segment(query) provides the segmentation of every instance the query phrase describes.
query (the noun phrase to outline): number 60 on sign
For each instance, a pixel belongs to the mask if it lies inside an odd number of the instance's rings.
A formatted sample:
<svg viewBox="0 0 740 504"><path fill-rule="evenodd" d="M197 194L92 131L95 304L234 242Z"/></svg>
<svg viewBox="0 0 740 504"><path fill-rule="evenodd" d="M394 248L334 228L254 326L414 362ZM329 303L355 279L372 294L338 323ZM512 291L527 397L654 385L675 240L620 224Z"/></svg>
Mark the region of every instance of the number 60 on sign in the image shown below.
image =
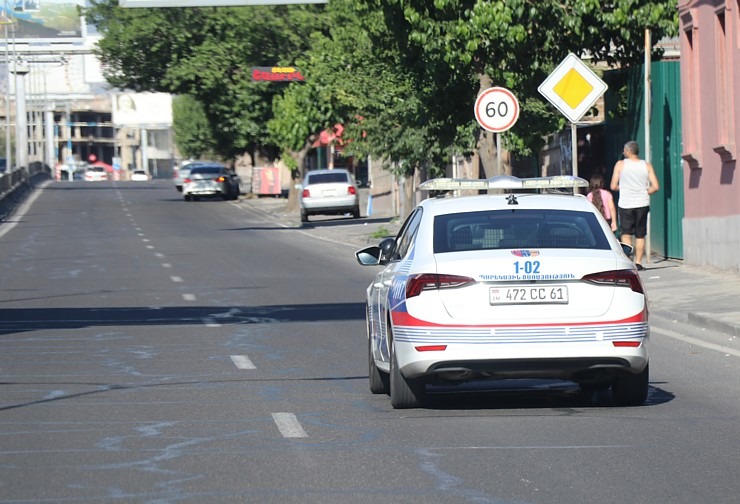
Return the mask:
<svg viewBox="0 0 740 504"><path fill-rule="evenodd" d="M499 87L493 87L485 90L477 97L475 105L475 116L478 123L485 129L489 131L498 133L503 132L511 128L516 122L519 116L519 102L513 93L507 89Z"/></svg>

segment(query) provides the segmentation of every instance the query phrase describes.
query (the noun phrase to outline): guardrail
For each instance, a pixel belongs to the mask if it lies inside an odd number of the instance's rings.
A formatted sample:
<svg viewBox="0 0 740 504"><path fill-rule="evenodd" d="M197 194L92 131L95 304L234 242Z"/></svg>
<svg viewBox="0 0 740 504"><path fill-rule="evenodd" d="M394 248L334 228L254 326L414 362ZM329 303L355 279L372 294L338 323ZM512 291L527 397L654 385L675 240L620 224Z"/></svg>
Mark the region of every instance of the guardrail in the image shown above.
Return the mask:
<svg viewBox="0 0 740 504"><path fill-rule="evenodd" d="M23 200L39 183L51 177L51 169L47 166L40 162L35 162L30 164L28 168L22 168L0 174L0 220L4 220Z"/></svg>

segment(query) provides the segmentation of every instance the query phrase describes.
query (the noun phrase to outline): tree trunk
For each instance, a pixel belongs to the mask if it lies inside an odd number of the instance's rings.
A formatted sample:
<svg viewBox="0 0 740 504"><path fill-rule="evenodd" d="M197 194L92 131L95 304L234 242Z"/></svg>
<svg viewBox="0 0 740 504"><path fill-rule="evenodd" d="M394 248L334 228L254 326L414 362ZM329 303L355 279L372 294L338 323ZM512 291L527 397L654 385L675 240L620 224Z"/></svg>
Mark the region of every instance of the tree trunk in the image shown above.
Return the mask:
<svg viewBox="0 0 740 504"><path fill-rule="evenodd" d="M498 152L497 147L496 133L491 132L480 128L478 133L477 148L478 158L486 179L498 175L511 175L511 164L504 162L507 156L504 156L503 147L501 153ZM487 74L483 73L479 75L479 94L492 86L492 80ZM502 157L501 169L499 171L499 166L498 157L500 154ZM499 136L504 133L498 133Z"/></svg>
<svg viewBox="0 0 740 504"><path fill-rule="evenodd" d="M301 183L305 175L304 167L305 163L305 159L314 142L316 139L316 135L311 135L309 137L301 150L296 152L294 151L290 152L290 156L294 159L298 168L291 171L291 182L288 193L288 199L286 207L287 211L297 210L299 207L299 190L296 186Z"/></svg>

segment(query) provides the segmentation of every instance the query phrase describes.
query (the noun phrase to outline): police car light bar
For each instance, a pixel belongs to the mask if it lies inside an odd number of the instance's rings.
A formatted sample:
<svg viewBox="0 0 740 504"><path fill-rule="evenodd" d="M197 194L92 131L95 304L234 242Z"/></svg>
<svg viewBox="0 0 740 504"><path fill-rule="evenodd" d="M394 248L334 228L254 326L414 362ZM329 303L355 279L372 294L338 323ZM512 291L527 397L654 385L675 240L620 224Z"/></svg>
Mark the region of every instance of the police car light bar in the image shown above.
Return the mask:
<svg viewBox="0 0 740 504"><path fill-rule="evenodd" d="M572 189L578 187L588 187L589 182L582 178L568 175L547 177L527 178L520 178L512 176L503 175L484 179L462 179L442 178L432 179L419 184L419 190L435 191L472 190L505 189L556 189L565 188Z"/></svg>

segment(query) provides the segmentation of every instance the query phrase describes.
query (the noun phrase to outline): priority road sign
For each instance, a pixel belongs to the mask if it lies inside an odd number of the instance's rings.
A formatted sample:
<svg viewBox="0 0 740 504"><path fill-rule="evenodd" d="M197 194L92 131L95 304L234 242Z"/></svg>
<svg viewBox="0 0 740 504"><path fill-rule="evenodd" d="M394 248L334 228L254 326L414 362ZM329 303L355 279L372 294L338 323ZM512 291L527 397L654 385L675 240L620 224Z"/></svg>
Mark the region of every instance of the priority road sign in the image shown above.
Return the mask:
<svg viewBox="0 0 740 504"><path fill-rule="evenodd" d="M519 116L520 107L517 98L510 90L500 87L492 87L483 91L477 98L475 104L475 116L478 123L485 129L492 132L499 133L503 132L511 128L516 122Z"/></svg>
<svg viewBox="0 0 740 504"><path fill-rule="evenodd" d="M577 123L605 92L608 86L577 56L571 52L539 87L538 91L569 119L571 123Z"/></svg>

